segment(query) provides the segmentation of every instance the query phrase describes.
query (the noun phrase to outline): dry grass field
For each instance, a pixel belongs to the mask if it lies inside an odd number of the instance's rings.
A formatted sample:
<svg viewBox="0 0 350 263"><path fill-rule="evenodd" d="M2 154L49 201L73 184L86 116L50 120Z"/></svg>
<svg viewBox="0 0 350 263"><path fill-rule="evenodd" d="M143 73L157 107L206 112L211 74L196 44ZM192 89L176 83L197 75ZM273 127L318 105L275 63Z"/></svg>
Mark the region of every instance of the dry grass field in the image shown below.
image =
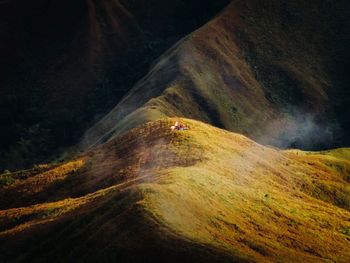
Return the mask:
<svg viewBox="0 0 350 263"><path fill-rule="evenodd" d="M171 131L170 127L176 119L165 119L148 123L110 141L71 161L23 179L15 178L12 183L1 188L0 238L2 261L16 262L51 260L65 262L77 257L81 261L95 261L108 262L112 259L124 262L184 261L213 262L338 262L348 262L350 258L348 247L350 240L350 188L349 184L350 150L346 148L320 152L307 152L296 150L282 150L260 145L244 136L226 131L201 122L187 119L180 119L191 128L187 131ZM15 202L3 202L11 197Z"/></svg>

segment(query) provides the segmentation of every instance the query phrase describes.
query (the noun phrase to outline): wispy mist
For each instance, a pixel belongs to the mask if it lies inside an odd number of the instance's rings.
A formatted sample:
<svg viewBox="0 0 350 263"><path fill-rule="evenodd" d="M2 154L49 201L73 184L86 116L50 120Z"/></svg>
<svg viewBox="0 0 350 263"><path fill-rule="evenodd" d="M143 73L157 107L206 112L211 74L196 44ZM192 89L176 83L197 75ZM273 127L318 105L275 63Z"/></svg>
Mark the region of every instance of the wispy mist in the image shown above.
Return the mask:
<svg viewBox="0 0 350 263"><path fill-rule="evenodd" d="M257 139L261 144L272 145L281 148L298 148L308 150L316 150L324 148L331 147L335 144L338 130L338 124L334 121L323 119L319 116L293 109L289 113L284 115L268 124L263 135Z"/></svg>

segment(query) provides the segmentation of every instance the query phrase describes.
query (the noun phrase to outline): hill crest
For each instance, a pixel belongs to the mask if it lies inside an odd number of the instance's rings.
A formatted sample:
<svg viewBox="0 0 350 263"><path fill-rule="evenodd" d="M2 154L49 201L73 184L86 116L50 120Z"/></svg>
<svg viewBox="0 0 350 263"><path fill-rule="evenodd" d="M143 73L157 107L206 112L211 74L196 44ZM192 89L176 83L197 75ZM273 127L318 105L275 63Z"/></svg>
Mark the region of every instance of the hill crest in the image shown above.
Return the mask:
<svg viewBox="0 0 350 263"><path fill-rule="evenodd" d="M198 256L200 262L226 261L262 262L280 259L307 262L331 260L345 263L350 257L346 248L349 241L349 182L348 173L350 169L349 148L326 152L283 151L262 146L245 137L194 120L175 118L147 123L92 150L73 161L60 167L72 167L67 170L53 167L66 175L58 178L53 172L44 172L46 176L33 174L29 179L20 180L0 190L1 200L5 200L4 195L8 189L15 197L17 202L1 203L0 223L2 231L0 235L1 253L10 259L19 258L10 252L17 248L25 249L24 259L34 256L42 261L55 254L68 259L82 254L90 246L94 247L94 255L88 254L92 258L108 262L108 255L120 256L122 263L133 259L139 263L143 258L176 261L176 252L185 263ZM19 185L25 185L34 179L39 186L44 178L47 185L38 192L31 188L27 191L12 191ZM43 250L28 245L28 239L35 234L38 248L43 248L45 244L55 244L55 248L48 254ZM178 119L190 126L189 131L171 131L170 126ZM70 254L63 253L68 244L77 244ZM147 250L159 245L157 253ZM65 233L65 243L61 242L60 233ZM207 256L199 256L204 250ZM46 180L53 177L58 180ZM82 240L89 240L88 245Z"/></svg>

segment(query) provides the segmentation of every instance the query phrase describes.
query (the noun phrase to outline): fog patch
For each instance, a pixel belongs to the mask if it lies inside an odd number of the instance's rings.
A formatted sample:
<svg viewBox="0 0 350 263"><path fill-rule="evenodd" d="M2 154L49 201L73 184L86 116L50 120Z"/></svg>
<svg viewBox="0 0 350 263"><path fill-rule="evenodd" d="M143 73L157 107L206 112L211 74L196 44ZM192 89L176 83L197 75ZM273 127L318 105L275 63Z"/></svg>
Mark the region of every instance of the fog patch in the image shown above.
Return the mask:
<svg viewBox="0 0 350 263"><path fill-rule="evenodd" d="M339 129L337 122L323 118L314 114L302 112L296 109L289 111L290 113L286 114L268 124L262 136L257 139L258 142L267 145L271 145L280 148L297 148L307 150L318 150L333 147L336 143L336 139Z"/></svg>

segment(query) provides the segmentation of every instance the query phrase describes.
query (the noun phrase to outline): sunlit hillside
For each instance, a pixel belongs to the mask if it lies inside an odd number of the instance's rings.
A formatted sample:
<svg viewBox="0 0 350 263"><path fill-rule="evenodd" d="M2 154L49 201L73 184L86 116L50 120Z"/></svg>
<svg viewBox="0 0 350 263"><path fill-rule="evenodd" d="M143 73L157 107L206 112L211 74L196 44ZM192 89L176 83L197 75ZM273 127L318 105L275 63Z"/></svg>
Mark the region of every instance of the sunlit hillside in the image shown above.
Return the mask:
<svg viewBox="0 0 350 263"><path fill-rule="evenodd" d="M337 147L348 145L348 104L349 92L346 74L341 73L347 67L343 63L347 57L347 41L343 39L346 34L347 26L341 26L346 22L348 1L333 1L327 2L297 0L293 1L274 1L238 0L232 2L212 20L180 41L158 59L145 77L138 82L116 106L112 111L87 130L80 145L82 149L104 142L116 134L120 134L143 123L163 117L183 117L200 120L225 129L245 135L263 144L271 144L281 148L296 147L311 150Z"/></svg>
<svg viewBox="0 0 350 263"><path fill-rule="evenodd" d="M38 167L32 170L7 175L7 184L0 189L0 261L5 262L48 262L68 262L73 259L77 262L257 262L348 262L350 258L348 247L350 240L350 177L350 150L346 148L324 152L284 151L260 145L244 136L226 131L194 120L181 119L190 129L186 131L171 131L170 127L176 119L166 119L148 123L125 134L66 163Z"/></svg>
<svg viewBox="0 0 350 263"><path fill-rule="evenodd" d="M96 263L183 263L267 262L286 263L350 263L350 80L348 72L350 57L350 2L346 0L267 0L30 0L0 0L0 150L0 263L65 263L69 262Z"/></svg>

